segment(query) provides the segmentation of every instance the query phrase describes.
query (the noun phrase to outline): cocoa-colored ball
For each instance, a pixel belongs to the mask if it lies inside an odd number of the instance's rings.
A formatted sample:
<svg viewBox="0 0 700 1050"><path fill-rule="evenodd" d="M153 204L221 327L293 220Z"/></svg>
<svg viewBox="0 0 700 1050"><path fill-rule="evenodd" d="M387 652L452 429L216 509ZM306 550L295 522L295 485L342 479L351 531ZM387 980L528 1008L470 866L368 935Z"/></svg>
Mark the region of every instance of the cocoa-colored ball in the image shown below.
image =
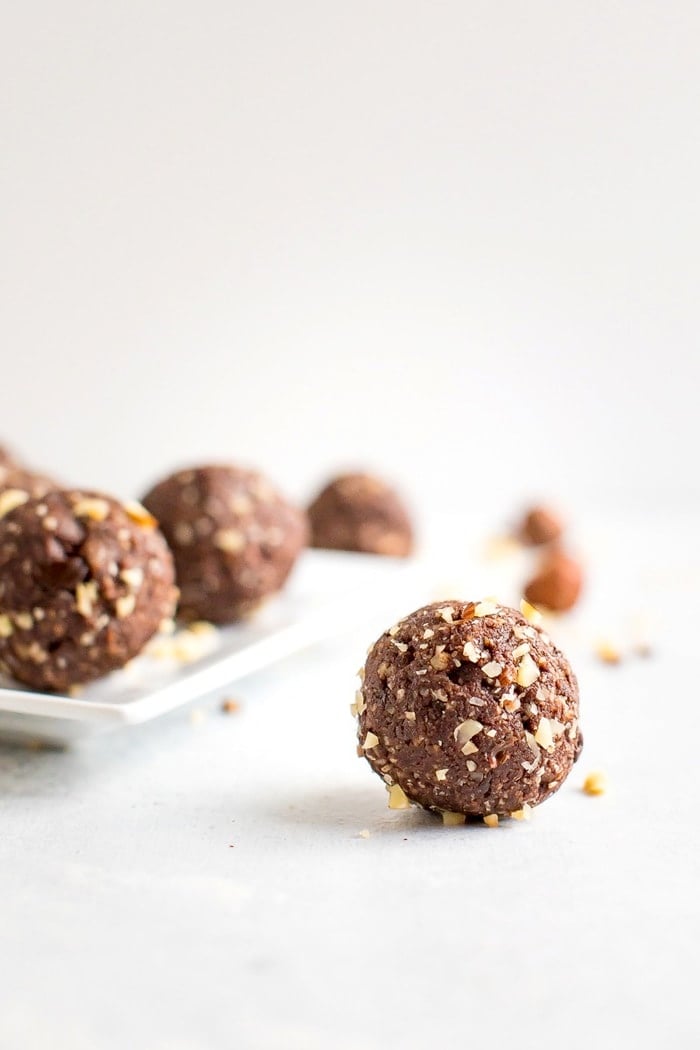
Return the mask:
<svg viewBox="0 0 700 1050"><path fill-rule="evenodd" d="M388 785L398 785L410 801L432 810L473 816L508 815L542 802L559 788L570 771L579 749L578 685L567 659L539 627L529 622L515 610L492 602L449 601L431 604L412 613L382 635L369 651L356 704L360 752Z"/></svg>
<svg viewBox="0 0 700 1050"><path fill-rule="evenodd" d="M233 622L251 614L263 600L279 591L286 581L307 539L307 523L303 513L288 502L261 473L229 465L216 465L180 470L154 486L144 498L144 503L158 520L174 555L180 594L179 616L186 621L203 619L219 624Z"/></svg>
<svg viewBox="0 0 700 1050"><path fill-rule="evenodd" d="M41 497L50 491L61 487L59 483L47 476L12 464L7 465L0 463L0 495L8 491L17 491L32 497Z"/></svg>
<svg viewBox="0 0 700 1050"><path fill-rule="evenodd" d="M528 602L535 606L552 611L563 612L570 610L578 602L583 586L583 572L579 563L571 556L561 551L555 550L544 557L536 573L525 586L524 595Z"/></svg>
<svg viewBox="0 0 700 1050"><path fill-rule="evenodd" d="M340 476L328 483L308 507L312 547L362 552L401 557L409 556L413 549L413 529L408 511L397 492L383 481L367 474L357 473Z"/></svg>
<svg viewBox="0 0 700 1050"><path fill-rule="evenodd" d="M19 498L18 490L6 490L0 497L6 499L5 511L0 520L0 670L37 689L61 691L101 676L124 665L141 651L163 620L173 616L176 599L173 559L154 519L138 504L123 504L103 494L73 490L54 490L39 498ZM11 507L6 501L9 494L15 502Z"/></svg>
<svg viewBox="0 0 700 1050"><path fill-rule="evenodd" d="M537 506L528 511L522 521L517 534L523 542L531 546L537 546L553 542L559 539L563 533L563 523L561 518L555 511L545 506Z"/></svg>

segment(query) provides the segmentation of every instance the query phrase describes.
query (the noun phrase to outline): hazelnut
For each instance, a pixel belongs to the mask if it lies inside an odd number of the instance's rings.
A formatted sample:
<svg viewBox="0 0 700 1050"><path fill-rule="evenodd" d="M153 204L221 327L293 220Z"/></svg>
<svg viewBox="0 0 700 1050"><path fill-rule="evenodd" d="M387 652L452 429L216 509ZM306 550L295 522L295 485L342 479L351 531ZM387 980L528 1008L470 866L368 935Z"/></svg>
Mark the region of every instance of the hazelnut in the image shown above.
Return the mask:
<svg viewBox="0 0 700 1050"><path fill-rule="evenodd" d="M562 552L557 551L549 554L542 562L536 574L526 585L524 595L528 602L536 606L559 612L570 610L576 603L582 590L583 577L582 570L577 561Z"/></svg>
<svg viewBox="0 0 700 1050"><path fill-rule="evenodd" d="M527 512L522 521L518 531L519 536L524 544L531 546L537 546L553 542L561 537L563 530L563 524L560 517L556 513L546 506L536 506Z"/></svg>

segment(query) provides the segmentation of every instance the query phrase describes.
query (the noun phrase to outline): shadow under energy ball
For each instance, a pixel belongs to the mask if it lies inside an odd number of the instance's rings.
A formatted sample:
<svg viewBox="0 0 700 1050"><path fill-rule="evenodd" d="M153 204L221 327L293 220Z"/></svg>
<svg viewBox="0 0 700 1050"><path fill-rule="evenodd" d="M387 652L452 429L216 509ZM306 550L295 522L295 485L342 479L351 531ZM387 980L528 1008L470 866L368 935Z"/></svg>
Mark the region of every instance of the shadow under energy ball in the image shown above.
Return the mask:
<svg viewBox="0 0 700 1050"><path fill-rule="evenodd" d="M217 465L180 470L154 486L144 498L144 505L156 516L174 555L180 596L178 614L183 621L206 620L219 624L234 622L252 613L264 599L279 591L287 579L307 539L307 524L304 514L288 502L261 473L229 465Z"/></svg>
<svg viewBox="0 0 700 1050"><path fill-rule="evenodd" d="M409 801L438 812L469 816L514 815L547 799L563 783L580 751L577 682L567 659L540 628L512 609L492 602L450 602L431 604L412 613L382 635L370 649L356 703L360 753L393 790L397 786Z"/></svg>

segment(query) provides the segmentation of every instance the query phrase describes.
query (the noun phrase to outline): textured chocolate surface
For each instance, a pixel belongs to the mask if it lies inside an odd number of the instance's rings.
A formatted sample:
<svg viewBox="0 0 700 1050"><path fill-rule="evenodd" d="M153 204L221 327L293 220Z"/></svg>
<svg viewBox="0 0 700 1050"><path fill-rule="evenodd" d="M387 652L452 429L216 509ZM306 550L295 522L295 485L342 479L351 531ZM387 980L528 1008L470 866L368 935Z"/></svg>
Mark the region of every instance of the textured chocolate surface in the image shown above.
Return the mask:
<svg viewBox="0 0 700 1050"><path fill-rule="evenodd" d="M40 689L59 691L91 680L124 665L141 650L163 620L173 615L177 595L172 557L154 519L139 505L122 504L105 495L78 491L55 491L2 508L2 498L14 490L6 490L0 499L0 669L20 681Z"/></svg>
<svg viewBox="0 0 700 1050"><path fill-rule="evenodd" d="M562 784L578 754L580 735L578 727L578 685L567 660L541 629L510 608L490 602L470 603L452 601L432 604L409 615L381 636L370 650L356 702L360 751L388 785L398 784L410 800L432 810L476 816L506 815L543 802Z"/></svg>
<svg viewBox="0 0 700 1050"><path fill-rule="evenodd" d="M235 621L251 613L263 599L275 593L283 586L307 538L307 524L304 514L289 503L266 478L254 471L231 466L207 466L176 472L152 488L143 501L157 518L173 552L181 595L179 614L185 620L202 619L221 624Z"/></svg>
<svg viewBox="0 0 700 1050"><path fill-rule="evenodd" d="M413 549L413 531L409 515L398 494L381 480L365 474L348 474L331 481L316 497L308 509L312 547L343 550L407 557Z"/></svg>

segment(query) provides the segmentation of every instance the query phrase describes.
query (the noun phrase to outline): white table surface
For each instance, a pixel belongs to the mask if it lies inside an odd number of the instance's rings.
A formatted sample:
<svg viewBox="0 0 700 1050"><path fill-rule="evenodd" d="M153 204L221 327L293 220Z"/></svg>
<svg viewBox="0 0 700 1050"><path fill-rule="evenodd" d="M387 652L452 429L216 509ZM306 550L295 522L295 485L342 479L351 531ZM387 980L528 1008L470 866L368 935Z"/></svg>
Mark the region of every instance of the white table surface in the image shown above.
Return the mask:
<svg viewBox="0 0 700 1050"><path fill-rule="evenodd" d="M426 814L388 811L383 786L356 753L350 709L356 672L377 625L291 659L234 687L243 707L234 716L220 713L221 693L151 725L93 739L71 751L32 751L0 745L1 1047L64 1050L185 1050L234 1047L238 1050L377 1050L388 1047L518 1046L526 1050L698 1046L700 1030L696 1009L697 947L700 936L698 761L700 709L694 672L697 657L698 517L666 521L588 522L578 540L589 564L590 590L578 616L552 628L574 662L582 689L583 756L561 791L526 823L446 829ZM436 568L436 588L445 596L477 597L488 579L505 599L521 568L513 560L481 561L470 539L461 568ZM646 630L653 653L609 668L596 660L591 649L596 636L629 643ZM609 794L595 799L580 792L583 776L601 768L611 780ZM446 533L434 537L434 552L442 548Z"/></svg>

